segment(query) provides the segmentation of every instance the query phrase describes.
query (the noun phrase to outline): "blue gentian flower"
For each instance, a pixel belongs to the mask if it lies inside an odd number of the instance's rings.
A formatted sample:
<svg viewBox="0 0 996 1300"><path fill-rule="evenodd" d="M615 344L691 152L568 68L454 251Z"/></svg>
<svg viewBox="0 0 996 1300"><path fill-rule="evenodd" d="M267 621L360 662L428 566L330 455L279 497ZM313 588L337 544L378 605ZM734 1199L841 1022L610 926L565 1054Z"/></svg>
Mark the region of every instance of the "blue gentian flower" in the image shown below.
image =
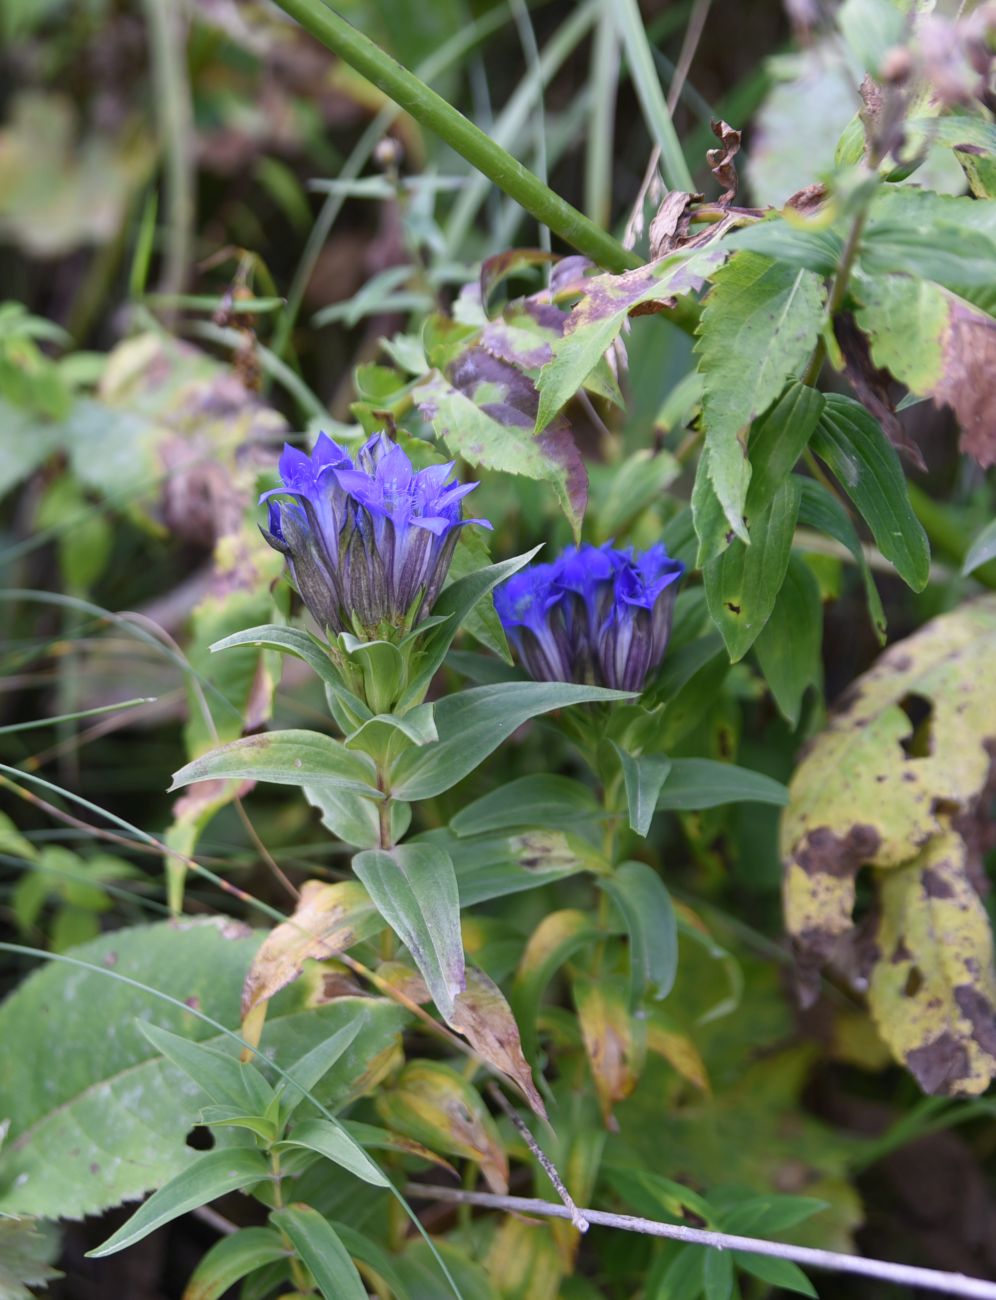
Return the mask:
<svg viewBox="0 0 996 1300"><path fill-rule="evenodd" d="M410 629L427 617L447 574L461 526L470 522L491 528L485 519L463 520L461 500L478 485L449 482L453 462L415 471L403 449L379 432L358 451L355 464L346 450L322 433L310 455L287 445L278 463L283 485L263 494L260 501L269 499L269 528L263 533L269 543L287 556L293 578L304 601L320 626L333 634L349 631L368 639Z"/></svg>
<svg viewBox="0 0 996 1300"><path fill-rule="evenodd" d="M536 680L588 683L639 693L651 672L661 663L669 637L677 586L686 566L669 556L662 542L635 556L631 548L618 549L607 543L602 546L569 547L553 562L531 566L506 581L495 591L495 606L510 641L527 671Z"/></svg>

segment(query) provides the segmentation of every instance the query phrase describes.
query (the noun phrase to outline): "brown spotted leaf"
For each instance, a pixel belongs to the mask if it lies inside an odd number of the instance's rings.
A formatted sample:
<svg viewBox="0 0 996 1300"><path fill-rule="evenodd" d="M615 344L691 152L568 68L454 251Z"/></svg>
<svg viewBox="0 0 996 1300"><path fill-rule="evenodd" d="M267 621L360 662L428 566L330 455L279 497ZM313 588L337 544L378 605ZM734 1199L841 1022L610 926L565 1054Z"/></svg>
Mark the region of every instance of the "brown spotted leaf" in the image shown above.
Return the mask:
<svg viewBox="0 0 996 1300"><path fill-rule="evenodd" d="M961 986L945 966L952 954L928 953L928 937L959 953L963 971L975 970L972 985L983 999L992 979L991 944L981 911L972 903L987 839L982 832L991 796L996 739L996 598L986 597L933 620L912 637L891 647L848 691L796 770L781 828L786 922L797 948L804 996L815 997L820 965L850 966L860 988L868 980L877 1000L880 1032L923 1084L945 1092L978 1091L996 1061L987 1061L985 1035L959 1005L953 991ZM951 991L945 1002L946 1032L963 1049L956 1068L953 1047L947 1069L918 1066L917 1048L928 1047L940 1033L929 1017L911 1017L912 1004L899 1007L910 1033L897 1024L888 1032L880 1014L882 991L892 987L880 965L895 961L898 943L860 941L853 920L856 875L863 866L874 867L885 927L909 926L919 949L908 971L912 999L923 981L948 980ZM934 901L927 905L921 871L936 859L944 861L947 883L960 903L940 917ZM889 883L893 871L903 873L904 886ZM912 920L899 921L903 908ZM951 851L955 839L964 851Z"/></svg>
<svg viewBox="0 0 996 1300"><path fill-rule="evenodd" d="M359 882L347 881L330 884L319 881L308 881L302 886L300 898L292 916L271 931L255 956L244 983L242 997L243 1018L296 978L307 960L325 960L336 956L384 925L366 891Z"/></svg>
<svg viewBox="0 0 996 1300"><path fill-rule="evenodd" d="M508 1191L508 1162L497 1127L476 1089L455 1070L439 1062L414 1059L405 1066L393 1087L381 1090L376 1099L377 1111L387 1126L434 1150L456 1155L477 1162L491 1189L500 1195Z"/></svg>
<svg viewBox="0 0 996 1300"><path fill-rule="evenodd" d="M519 1031L511 1009L499 988L483 971L468 965L466 969L466 990L456 996L454 1013L448 1023L465 1036L479 1055L490 1064L513 1080L522 1090L535 1113L546 1119L546 1110L534 1083L531 1069L523 1054Z"/></svg>

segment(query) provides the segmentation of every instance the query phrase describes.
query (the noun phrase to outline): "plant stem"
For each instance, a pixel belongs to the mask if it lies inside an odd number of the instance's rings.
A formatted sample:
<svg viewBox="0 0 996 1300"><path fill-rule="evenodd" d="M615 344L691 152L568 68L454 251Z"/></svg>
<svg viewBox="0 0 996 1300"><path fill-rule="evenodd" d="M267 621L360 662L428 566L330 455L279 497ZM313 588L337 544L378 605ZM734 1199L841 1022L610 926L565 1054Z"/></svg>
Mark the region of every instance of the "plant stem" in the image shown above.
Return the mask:
<svg viewBox="0 0 996 1300"><path fill-rule="evenodd" d="M827 305L827 314L830 329L834 318L843 303L869 211L869 205L867 201L854 218L829 295ZM821 333L803 380L808 386L816 386L827 352L825 338Z"/></svg>
<svg viewBox="0 0 996 1300"><path fill-rule="evenodd" d="M444 99L319 0L277 0L281 7L322 43L401 106L424 127L433 132L564 241L609 271L618 272L639 266L641 260L542 183L534 174L491 140L487 135Z"/></svg>
<svg viewBox="0 0 996 1300"><path fill-rule="evenodd" d="M729 1249L790 1260L810 1267L877 1278L898 1284L983 1300L996 1300L996 1283L948 1272L899 1264L826 1250L784 1244L763 1239L733 1235L585 1208L579 1212L591 1224L725 1250ZM568 1207L539 1199L469 1192L447 1187L409 1184L404 1191L411 1198L471 1204L521 1214L570 1219L572 1215Z"/></svg>

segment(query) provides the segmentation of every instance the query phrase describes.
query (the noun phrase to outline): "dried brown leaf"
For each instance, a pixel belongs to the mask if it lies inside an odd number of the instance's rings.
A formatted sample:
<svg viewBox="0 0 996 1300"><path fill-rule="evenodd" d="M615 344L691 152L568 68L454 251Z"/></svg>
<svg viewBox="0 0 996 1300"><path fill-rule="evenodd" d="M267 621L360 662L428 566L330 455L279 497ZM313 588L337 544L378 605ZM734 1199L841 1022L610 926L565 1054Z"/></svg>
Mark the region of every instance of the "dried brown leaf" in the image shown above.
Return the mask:
<svg viewBox="0 0 996 1300"><path fill-rule="evenodd" d="M483 971L468 965L466 969L466 990L456 997L454 1014L448 1023L466 1037L476 1051L483 1059L513 1080L521 1089L535 1113L546 1119L545 1106L535 1086L531 1069L523 1054L518 1027L509 1005L498 987Z"/></svg>

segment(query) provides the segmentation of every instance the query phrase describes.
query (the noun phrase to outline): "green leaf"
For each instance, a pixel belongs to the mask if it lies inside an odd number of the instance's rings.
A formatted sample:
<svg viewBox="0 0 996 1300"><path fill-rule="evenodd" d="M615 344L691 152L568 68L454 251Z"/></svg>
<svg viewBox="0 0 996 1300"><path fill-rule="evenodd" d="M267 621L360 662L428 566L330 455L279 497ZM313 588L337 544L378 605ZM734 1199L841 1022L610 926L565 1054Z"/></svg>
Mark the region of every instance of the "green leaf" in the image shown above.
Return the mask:
<svg viewBox="0 0 996 1300"><path fill-rule="evenodd" d="M260 1151L238 1147L229 1149L213 1150L201 1155L186 1169L152 1195L115 1233L98 1247L85 1253L92 1258L101 1258L132 1245L170 1221L229 1192L241 1190L271 1178L270 1164Z"/></svg>
<svg viewBox="0 0 996 1300"><path fill-rule="evenodd" d="M832 275L837 269L843 249L841 237L830 229L810 229L791 223L778 214L773 214L762 220L734 230L722 238L724 245L732 250L743 249L762 254L785 264L810 270L825 276Z"/></svg>
<svg viewBox="0 0 996 1300"><path fill-rule="evenodd" d="M745 454L749 424L766 410L810 356L823 321L825 289L818 275L773 261L753 252L740 252L713 276L713 289L707 297L697 333L698 368L704 379L703 412L710 480L730 528L745 542L748 536L743 518L751 469Z"/></svg>
<svg viewBox="0 0 996 1300"><path fill-rule="evenodd" d="M685 1247L675 1255L664 1276L662 1291L667 1300L696 1300L702 1293L704 1285L704 1268L705 1250L698 1247Z"/></svg>
<svg viewBox="0 0 996 1300"><path fill-rule="evenodd" d="M817 425L824 406L823 395L802 383L792 383L776 404L752 427L748 447L749 457L752 471L746 506L748 522L764 512L804 452Z"/></svg>
<svg viewBox="0 0 996 1300"><path fill-rule="evenodd" d="M837 22L847 44L865 71L874 76L878 73L883 59L889 49L904 42L907 21L902 6L898 6L890 0L844 0L837 14Z"/></svg>
<svg viewBox="0 0 996 1300"><path fill-rule="evenodd" d="M754 802L783 806L788 802L788 790L784 785L761 773L731 764L696 758L674 758L672 762L672 769L658 801L658 810L690 811L711 808L731 803Z"/></svg>
<svg viewBox="0 0 996 1300"><path fill-rule="evenodd" d="M334 1229L316 1210L306 1205L294 1204L272 1212L271 1221L290 1241L298 1255L308 1269L325 1300L367 1300L367 1291L354 1264Z"/></svg>
<svg viewBox="0 0 996 1300"><path fill-rule="evenodd" d="M596 817L602 811L591 790L577 781L559 774L541 774L518 778L466 806L453 817L450 824L452 830L460 837L524 826L574 826L580 820Z"/></svg>
<svg viewBox="0 0 996 1300"><path fill-rule="evenodd" d="M430 798L447 790L471 772L523 722L550 711L580 703L631 698L627 693L600 688L560 683L511 682L473 688L445 697L436 703L435 715L440 741L402 754L391 776L391 794L408 802Z"/></svg>
<svg viewBox="0 0 996 1300"><path fill-rule="evenodd" d="M703 1267L704 1294L707 1300L728 1300L732 1297L734 1284L734 1271L733 1260L730 1253L716 1249L707 1249Z"/></svg>
<svg viewBox="0 0 996 1300"><path fill-rule="evenodd" d="M308 1119L295 1125L289 1136L277 1144L275 1149L279 1151L295 1148L307 1149L317 1153L372 1185L384 1187L391 1186L390 1181L378 1165L371 1160L356 1141L341 1126L335 1125L324 1119Z"/></svg>
<svg viewBox="0 0 996 1300"><path fill-rule="evenodd" d="M709 611L725 642L731 661L741 659L762 631L773 609L788 567L801 493L796 479L788 478L780 486L768 507L751 521L750 546L737 538L723 553L706 564L703 575Z"/></svg>
<svg viewBox="0 0 996 1300"><path fill-rule="evenodd" d="M456 624L487 650L508 664L513 663L502 624L495 610L489 591L464 614L456 618ZM483 528L461 528L457 545L453 552L444 590L462 578L491 567L489 535Z"/></svg>
<svg viewBox="0 0 996 1300"><path fill-rule="evenodd" d="M367 798L329 783L320 785L307 783L302 788L309 805L320 810L322 823L338 838L350 846L361 849L378 847L380 840L380 824L379 805ZM397 841L406 833L411 821L411 809L409 804L393 798L390 807L392 840Z"/></svg>
<svg viewBox="0 0 996 1300"><path fill-rule="evenodd" d="M881 553L894 564L901 577L915 591L921 591L929 579L930 555L927 537L910 504L905 478L896 452L875 420L861 404L848 397L832 394L827 397L820 423L812 441L813 450L830 468L869 526Z"/></svg>
<svg viewBox="0 0 996 1300"><path fill-rule="evenodd" d="M660 499L666 488L680 475L682 466L670 452L661 451L654 454L649 448L641 448L620 464L609 467L592 468L593 488L598 484L600 490L596 515L597 523L597 536L606 538L618 536L646 509ZM696 381L698 377L693 373L690 377ZM603 470L595 480L595 473Z"/></svg>
<svg viewBox="0 0 996 1300"><path fill-rule="evenodd" d="M428 844L406 844L387 851L377 849L360 852L353 860L353 869L366 888L381 914L406 946L424 978L436 1005L447 1020L452 1016L455 998L465 986L464 960L459 918L460 900L452 858L442 849Z"/></svg>
<svg viewBox="0 0 996 1300"><path fill-rule="evenodd" d="M791 1261L765 1255L757 1255L738 1250L731 1253L737 1267L773 1287L816 1298L817 1293L811 1282L797 1265Z"/></svg>
<svg viewBox="0 0 996 1300"><path fill-rule="evenodd" d="M504 835L488 835L460 838L443 829L425 833L412 842L430 843L445 848L454 861L462 907L530 889L587 869L604 869L604 865L587 839L558 829L538 829L518 831L513 828L513 833Z"/></svg>
<svg viewBox="0 0 996 1300"><path fill-rule="evenodd" d="M884 644L886 636L886 620L880 597L859 537L845 509L823 484L808 478L800 478L801 496L799 523L818 529L832 537L848 549L856 561L864 583L869 614L880 644Z"/></svg>
<svg viewBox="0 0 996 1300"><path fill-rule="evenodd" d="M969 575L986 563L996 557L996 519L994 519L978 535L972 543L965 557L962 567L962 572L965 576Z"/></svg>
<svg viewBox="0 0 996 1300"><path fill-rule="evenodd" d="M204 1255L188 1282L184 1294L184 1300L218 1300L239 1281L256 1270L287 1256L287 1250L279 1234L271 1229L262 1227L248 1227L221 1239Z"/></svg>
<svg viewBox="0 0 996 1300"><path fill-rule="evenodd" d="M585 380L621 331L626 316L624 311L586 325L584 329L570 330L570 321L564 336L552 344L552 359L543 366L538 383L540 396L536 424L538 430L545 429L557 414L582 387Z"/></svg>
<svg viewBox="0 0 996 1300"><path fill-rule="evenodd" d="M242 1062L232 1056L175 1034L158 1026L139 1022L138 1028L155 1048L203 1089L217 1104L238 1107L252 1114L262 1114L273 1099L274 1091L253 1063Z"/></svg>
<svg viewBox="0 0 996 1300"><path fill-rule="evenodd" d="M818 686L822 676L822 605L818 581L809 565L794 553L790 558L789 568L771 614L754 647L760 666L780 711L793 729L797 727L803 697L808 686Z"/></svg>
<svg viewBox="0 0 996 1300"><path fill-rule="evenodd" d="M72 1219L96 1213L159 1186L188 1166L196 1154L184 1141L209 1098L139 1033L138 1020L163 1026L178 1035L238 1054L238 1043L220 1035L186 1008L188 1003L232 1030L240 1024L239 992L261 938L232 919L202 921L184 920L118 930L77 949L73 957L92 964L93 970L53 962L30 974L0 1007L0 1041L19 1043L19 1052L0 1052L0 1092L12 1139L0 1149L0 1212ZM263 1038L264 1053L286 1068L345 1024L363 1021L355 1041L314 1092L325 1103L337 1104L361 1091L370 1062L392 1049L407 1013L386 1000L348 997L320 1007L304 1010L310 983L304 980L273 1003ZM142 1160L120 1160L122 1151L141 1151ZM114 972L149 988L136 988L110 976ZM173 997L181 1006L161 1001L152 989Z"/></svg>
<svg viewBox="0 0 996 1300"><path fill-rule="evenodd" d="M720 1220L720 1225L724 1231L737 1234L775 1236L829 1208L828 1202L815 1197L775 1194L762 1195L752 1192L743 1195L731 1208L724 1207Z"/></svg>
<svg viewBox="0 0 996 1300"><path fill-rule="evenodd" d="M635 861L622 863L610 876L599 879L599 884L615 902L623 916L629 936L630 964L634 1004L641 1000L649 989L657 1000L665 998L673 986L677 970L678 953L676 920L670 897L659 875L647 864Z"/></svg>
<svg viewBox="0 0 996 1300"><path fill-rule="evenodd" d="M358 1016L356 1019L328 1037L287 1068L279 1086L282 1119L286 1122L305 1098L340 1058L357 1036L362 1026L363 1018Z"/></svg>
<svg viewBox="0 0 996 1300"><path fill-rule="evenodd" d="M637 834L645 837L649 830L661 789L671 769L671 760L664 754L652 754L633 756L613 740L612 745L620 760L626 794L629 825Z"/></svg>
<svg viewBox="0 0 996 1300"><path fill-rule="evenodd" d="M459 578L442 591L433 608L433 616L446 618L446 622L430 630L421 646L416 664L416 673L409 685L401 702L401 707L407 707L421 699L444 660L448 649L461 625L471 611L501 583L527 564L536 556L540 548L536 547L530 551L502 562L478 569Z"/></svg>
<svg viewBox="0 0 996 1300"><path fill-rule="evenodd" d="M332 1225L351 1257L364 1263L386 1283L390 1289L393 1300L410 1300L410 1294L396 1267L396 1257L392 1256L375 1241L348 1224L333 1220ZM436 1276L438 1279L438 1264L436 1264Z"/></svg>
<svg viewBox="0 0 996 1300"><path fill-rule="evenodd" d="M246 737L204 754L175 773L170 791L198 781L217 779L263 780L280 784L301 786L307 784L329 785L372 799L382 799L383 795L376 787L375 766L368 756L348 749L340 742L321 733L304 730L283 730Z"/></svg>
<svg viewBox="0 0 996 1300"><path fill-rule="evenodd" d="M316 637L301 629L275 624L270 624L247 628L217 641L210 646L211 651L215 652L246 645L262 647L289 654L308 664L324 682L338 689L342 686L341 679L328 654ZM361 702L357 699L356 703L362 708Z"/></svg>
<svg viewBox="0 0 996 1300"><path fill-rule="evenodd" d="M996 239L986 231L959 226L953 222L934 222L919 228L901 220L872 220L866 229L861 245L860 266L870 275L877 276L898 273L943 285L985 309L992 300L993 284L996 277Z"/></svg>
<svg viewBox="0 0 996 1300"><path fill-rule="evenodd" d="M29 1218L10 1219L0 1218L0 1297L4 1300L34 1300L34 1292L27 1287L40 1287L64 1275L51 1265L60 1253L59 1232L54 1224Z"/></svg>

